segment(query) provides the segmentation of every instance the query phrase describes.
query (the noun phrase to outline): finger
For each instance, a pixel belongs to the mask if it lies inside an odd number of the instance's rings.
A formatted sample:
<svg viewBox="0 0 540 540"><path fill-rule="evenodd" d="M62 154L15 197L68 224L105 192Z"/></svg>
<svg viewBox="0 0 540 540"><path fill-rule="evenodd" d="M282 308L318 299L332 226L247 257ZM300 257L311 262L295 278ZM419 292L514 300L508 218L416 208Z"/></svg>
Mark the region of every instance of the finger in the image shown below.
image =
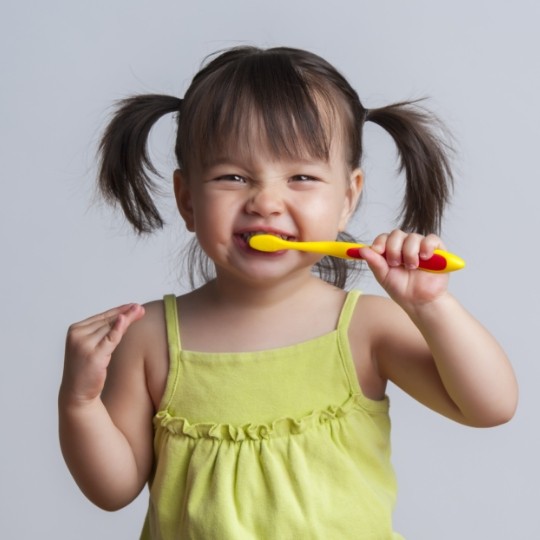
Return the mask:
<svg viewBox="0 0 540 540"><path fill-rule="evenodd" d="M421 259L426 260L432 257L433 253L435 249L445 249L443 244L441 240L438 236L434 234L430 234L423 239L421 243L419 255Z"/></svg>
<svg viewBox="0 0 540 540"><path fill-rule="evenodd" d="M124 313L128 311L136 304L130 303L132 304L126 304L119 306L98 314L90 317L79 322L74 324L73 326L79 328L85 328L91 332L95 329L101 326L103 322L110 321L114 320L120 313Z"/></svg>
<svg viewBox="0 0 540 540"><path fill-rule="evenodd" d="M378 253L370 247L366 247L360 248L359 251L360 256L368 265L370 269L373 273L376 279L380 282L384 282L385 279L389 271L389 267L387 262L384 256Z"/></svg>
<svg viewBox="0 0 540 540"><path fill-rule="evenodd" d="M102 354L110 354L118 344L130 324L144 315L144 307L134 304L125 313L121 313L114 317L106 319L93 321L92 323L82 328L71 330L68 336L68 342L72 347L89 352L97 351ZM102 347L105 340L105 348ZM110 343L114 344L111 349Z"/></svg>
<svg viewBox="0 0 540 540"><path fill-rule="evenodd" d="M96 346L101 340L112 328L118 316L122 313L129 312L135 304L126 304L91 317L81 322L71 325L68 331L68 341L79 343L83 341L87 341L88 346Z"/></svg>
<svg viewBox="0 0 540 540"><path fill-rule="evenodd" d="M409 270L418 268L420 260L419 255L424 237L419 234L409 234L405 239L403 243L402 252L402 257L403 265Z"/></svg>
<svg viewBox="0 0 540 540"><path fill-rule="evenodd" d="M386 247L386 243L389 235L385 233L378 235L373 241L371 245L371 249L377 253L381 255L385 253Z"/></svg>
<svg viewBox="0 0 540 540"><path fill-rule="evenodd" d="M390 233L387 239L386 244L386 251L385 256L389 266L394 267L400 266L402 263L402 256L403 244L407 235L407 234L400 230L395 230Z"/></svg>
<svg viewBox="0 0 540 540"><path fill-rule="evenodd" d="M114 321L96 331L96 336L100 338L96 348L102 350L100 351L106 354L111 354L118 345L125 334L130 325L144 316L145 312L144 308L141 305L133 304L127 312L118 314Z"/></svg>
<svg viewBox="0 0 540 540"><path fill-rule="evenodd" d="M120 314L115 317L105 321L101 321L98 326L97 323L89 337L94 342L96 347L97 347L106 336L112 332L120 319L125 316L122 314Z"/></svg>

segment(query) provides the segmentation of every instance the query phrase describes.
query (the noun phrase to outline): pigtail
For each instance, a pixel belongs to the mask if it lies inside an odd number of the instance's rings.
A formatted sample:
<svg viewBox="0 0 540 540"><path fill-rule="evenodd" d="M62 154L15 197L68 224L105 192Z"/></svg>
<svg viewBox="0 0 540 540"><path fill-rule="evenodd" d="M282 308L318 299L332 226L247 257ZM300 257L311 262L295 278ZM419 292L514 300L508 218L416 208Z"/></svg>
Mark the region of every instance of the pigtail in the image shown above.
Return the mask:
<svg viewBox="0 0 540 540"><path fill-rule="evenodd" d="M407 231L414 231L424 234L440 231L444 208L450 197L453 181L448 155L451 147L436 133L436 127L443 133L443 127L434 115L417 106L417 102L404 102L380 108L368 110L366 114L366 121L372 121L386 130L392 137L397 146L400 160L399 172L405 171L406 185L405 195L400 215L401 227Z"/></svg>
<svg viewBox="0 0 540 540"><path fill-rule="evenodd" d="M357 259L344 259L326 256L319 260L314 267L315 273L323 280L341 289L345 289L351 279L356 277L364 267L361 260ZM347 232L339 232L337 241L355 243L359 241Z"/></svg>
<svg viewBox="0 0 540 540"><path fill-rule="evenodd" d="M156 184L150 175L160 176L148 156L147 139L152 126L165 114L179 112L181 102L179 98L162 95L139 95L120 101L117 109L102 138L99 148L100 166L98 180L98 186L106 201L113 204L119 203L127 219L138 233L146 233L163 226L163 220L154 203L152 195L158 190Z"/></svg>

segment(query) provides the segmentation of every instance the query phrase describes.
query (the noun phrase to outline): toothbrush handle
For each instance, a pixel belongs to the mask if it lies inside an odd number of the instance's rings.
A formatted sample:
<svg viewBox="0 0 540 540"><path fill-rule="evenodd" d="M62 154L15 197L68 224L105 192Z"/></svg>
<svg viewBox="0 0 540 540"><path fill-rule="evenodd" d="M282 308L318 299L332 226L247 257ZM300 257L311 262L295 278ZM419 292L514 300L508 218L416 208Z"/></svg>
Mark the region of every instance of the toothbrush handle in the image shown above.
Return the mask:
<svg viewBox="0 0 540 540"><path fill-rule="evenodd" d="M466 265L463 260L454 254L441 250L435 250L431 258L426 260L420 259L418 268L425 271L437 273L442 273L451 272L462 268ZM361 259L360 250L360 246L355 248L351 248L347 250L347 255L352 258Z"/></svg>
<svg viewBox="0 0 540 540"><path fill-rule="evenodd" d="M423 270L435 272L444 272L447 267L447 260L443 253L434 252L431 258L427 259L428 260L422 259L419 260L419 268Z"/></svg>

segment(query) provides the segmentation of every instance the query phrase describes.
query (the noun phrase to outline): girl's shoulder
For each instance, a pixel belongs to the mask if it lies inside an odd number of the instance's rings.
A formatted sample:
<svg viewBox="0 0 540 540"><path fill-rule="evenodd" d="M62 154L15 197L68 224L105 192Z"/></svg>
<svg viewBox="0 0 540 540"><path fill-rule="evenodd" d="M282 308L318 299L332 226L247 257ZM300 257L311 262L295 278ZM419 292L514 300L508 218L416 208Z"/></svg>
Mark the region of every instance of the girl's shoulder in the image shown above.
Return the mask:
<svg viewBox="0 0 540 540"><path fill-rule="evenodd" d="M164 307L163 300L161 299L147 302L142 305L145 312L144 316L130 327L123 339L131 345L137 347L145 354L150 350L155 349L155 346L161 344L164 337L166 343L166 328Z"/></svg>
<svg viewBox="0 0 540 540"><path fill-rule="evenodd" d="M416 327L405 312L391 299L375 295L360 295L351 319L348 334L351 351L361 386L365 394L373 399L380 399L384 394L387 380L391 378L386 367L389 360L414 358L420 356L424 356L427 348L424 340Z"/></svg>
<svg viewBox="0 0 540 540"><path fill-rule="evenodd" d="M387 380L380 372L378 362L379 343L383 342L386 329L394 317L395 306L391 300L380 296L360 294L351 317L348 330L348 337L350 349L358 380L363 393L368 398L374 400L381 400L385 397Z"/></svg>
<svg viewBox="0 0 540 540"><path fill-rule="evenodd" d="M382 335L385 336L392 332L392 326L396 324L400 325L402 324L415 326L402 308L390 298L372 294L361 294L358 299L354 312L351 319L351 325L352 329L364 329L370 332L374 336Z"/></svg>
<svg viewBox="0 0 540 540"><path fill-rule="evenodd" d="M416 349L417 344L424 341L421 337L419 330L401 307L391 299L375 295L360 295L350 323L349 335L352 340L362 339L370 348L370 354L374 355L388 348L397 349L412 343Z"/></svg>
<svg viewBox="0 0 540 540"><path fill-rule="evenodd" d="M143 366L145 374L147 387L155 409L157 410L165 387L169 368L167 331L163 298L143 303L145 315L130 327L123 339L123 349L130 355L130 351L142 356Z"/></svg>

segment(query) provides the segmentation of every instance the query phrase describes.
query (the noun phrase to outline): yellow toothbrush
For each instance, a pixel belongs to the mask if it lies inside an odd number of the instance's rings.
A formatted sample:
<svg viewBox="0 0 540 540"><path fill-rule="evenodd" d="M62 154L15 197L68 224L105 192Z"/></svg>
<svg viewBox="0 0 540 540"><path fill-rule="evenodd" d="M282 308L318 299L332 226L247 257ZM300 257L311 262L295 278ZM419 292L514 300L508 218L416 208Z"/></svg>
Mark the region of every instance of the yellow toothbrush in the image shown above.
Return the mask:
<svg viewBox="0 0 540 540"><path fill-rule="evenodd" d="M302 242L284 240L280 237L272 235L263 234L252 236L249 240L249 244L253 249L265 252L273 252L283 250L295 250L320 254L347 259L361 259L360 249L368 246L364 244L334 241L324 241ZM441 273L456 271L464 268L465 262L458 256L442 250L435 250L433 256L427 260L420 260L419 265L419 269L430 272Z"/></svg>

